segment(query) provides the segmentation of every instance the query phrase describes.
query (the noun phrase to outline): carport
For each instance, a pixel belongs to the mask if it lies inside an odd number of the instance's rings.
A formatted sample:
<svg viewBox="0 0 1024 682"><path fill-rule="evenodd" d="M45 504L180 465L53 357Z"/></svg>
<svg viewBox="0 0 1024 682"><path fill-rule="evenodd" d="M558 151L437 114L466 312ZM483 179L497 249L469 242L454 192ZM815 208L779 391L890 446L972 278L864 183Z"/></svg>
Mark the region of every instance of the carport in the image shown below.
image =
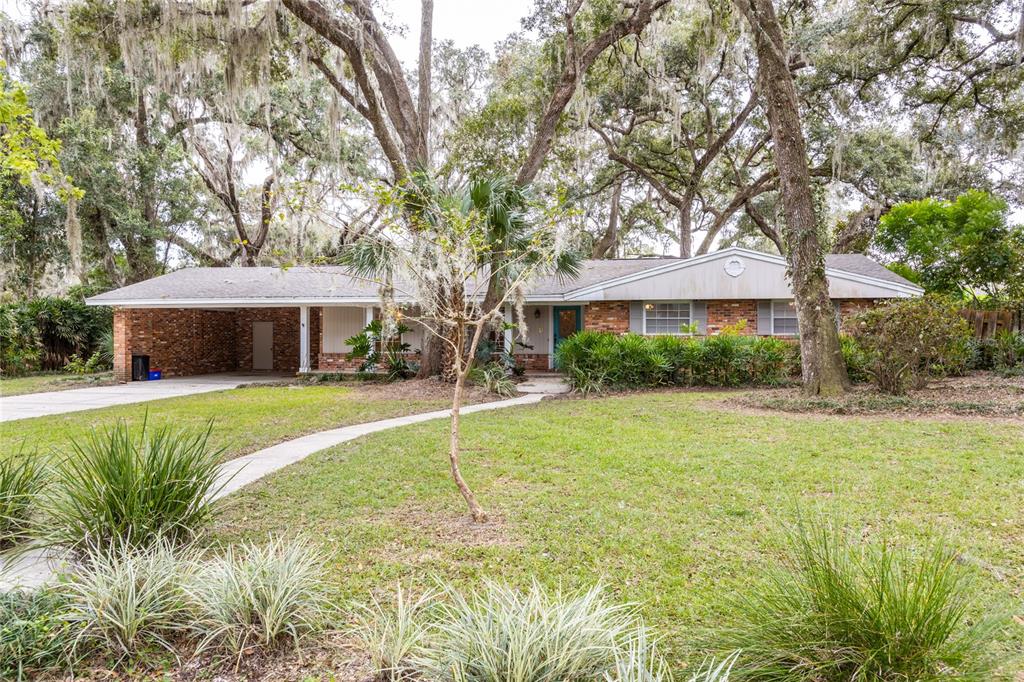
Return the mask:
<svg viewBox="0 0 1024 682"><path fill-rule="evenodd" d="M343 305L354 312L348 335L356 334L373 316L374 304L379 300L376 284L352 277L344 269L333 267L309 267L281 268L259 267L255 268L197 268L181 270L89 298L87 304L113 306L114 372L119 382L130 382L141 366L160 371L165 378L234 372L302 373L317 369L323 362L332 369L345 360L334 357L339 353L324 353L322 334L324 306L337 307Z"/></svg>

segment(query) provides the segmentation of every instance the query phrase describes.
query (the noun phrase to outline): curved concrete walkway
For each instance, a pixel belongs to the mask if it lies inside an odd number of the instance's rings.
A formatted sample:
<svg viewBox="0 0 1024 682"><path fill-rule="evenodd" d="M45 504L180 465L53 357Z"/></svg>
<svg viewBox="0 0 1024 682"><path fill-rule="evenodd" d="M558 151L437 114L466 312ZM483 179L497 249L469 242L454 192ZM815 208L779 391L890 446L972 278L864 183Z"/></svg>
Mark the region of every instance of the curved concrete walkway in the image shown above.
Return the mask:
<svg viewBox="0 0 1024 682"><path fill-rule="evenodd" d="M369 434L403 426L449 417L451 412L447 409L365 423L319 432L287 441L229 461L221 465L218 481L224 486L214 495L214 499L222 498L280 469L304 459L314 453ZM30 551L10 562L0 559L0 589L25 588L31 589L41 586L69 567L65 559L43 551ZM530 393L512 399L469 405L461 408L461 415L538 403L550 393Z"/></svg>

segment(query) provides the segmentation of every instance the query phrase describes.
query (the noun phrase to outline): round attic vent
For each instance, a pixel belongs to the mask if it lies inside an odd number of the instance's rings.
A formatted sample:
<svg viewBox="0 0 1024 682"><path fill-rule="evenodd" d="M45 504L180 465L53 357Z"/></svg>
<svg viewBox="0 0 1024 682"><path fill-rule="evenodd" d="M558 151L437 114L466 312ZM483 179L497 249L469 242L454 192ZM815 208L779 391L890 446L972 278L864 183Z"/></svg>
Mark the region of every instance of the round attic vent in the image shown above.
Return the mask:
<svg viewBox="0 0 1024 682"><path fill-rule="evenodd" d="M732 277L739 277L745 270L745 264L742 259L736 256L728 258L724 265L724 269L727 274Z"/></svg>

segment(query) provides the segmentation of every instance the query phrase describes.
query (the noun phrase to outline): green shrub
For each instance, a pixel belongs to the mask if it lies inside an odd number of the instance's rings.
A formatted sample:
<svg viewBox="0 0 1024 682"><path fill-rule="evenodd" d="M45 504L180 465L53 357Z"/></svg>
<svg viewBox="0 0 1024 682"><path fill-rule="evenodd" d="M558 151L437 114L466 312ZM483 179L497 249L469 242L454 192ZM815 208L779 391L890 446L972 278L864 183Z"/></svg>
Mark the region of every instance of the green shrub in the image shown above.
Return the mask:
<svg viewBox="0 0 1024 682"><path fill-rule="evenodd" d="M986 653L993 630L990 624L975 624L967 613L976 600L965 568L956 562L956 554L940 544L918 555L882 544L858 547L847 537L823 525L799 527L792 535L790 549L783 566L769 573L767 584L735 602L736 623L719 635L726 644L741 651L740 668L734 672L740 679L820 682L937 680L941 679L990 680L991 662Z"/></svg>
<svg viewBox="0 0 1024 682"><path fill-rule="evenodd" d="M617 653L627 646L638 627L632 609L607 601L599 587L577 594L549 593L536 584L524 592L488 582L483 589L465 595L450 588L445 591L446 599L438 604L436 640L431 648L427 677L456 682L540 682L555 680L566 682L598 680L615 668Z"/></svg>
<svg viewBox="0 0 1024 682"><path fill-rule="evenodd" d="M375 598L367 605L357 605L356 610L357 623L352 629L352 633L364 651L369 654L372 667L378 679L393 680L415 679L417 670L425 661L430 630L427 620L427 611L432 605L436 593L428 592L415 599L411 598L399 585L395 598L388 603L382 603Z"/></svg>
<svg viewBox="0 0 1024 682"><path fill-rule="evenodd" d="M229 547L222 556L207 560L184 586L194 616L191 627L200 640L198 651L214 650L238 660L248 651L272 646L289 639L297 648L304 637L323 628L330 613L323 580L327 559L307 541L275 539L265 545L244 544L239 547Z"/></svg>
<svg viewBox="0 0 1024 682"><path fill-rule="evenodd" d="M16 591L0 592L0 679L11 680L31 679L44 672L62 668L67 669L74 660L72 653L78 630L68 618L68 598L62 590L41 589L33 591Z"/></svg>
<svg viewBox="0 0 1024 682"><path fill-rule="evenodd" d="M175 542L188 542L206 526L212 515L213 503L211 497L227 482L218 480L218 467L222 450L214 450L208 444L213 422L203 430L178 430L169 425L153 429L144 420L136 435L124 420L103 432L93 431L85 440L72 442L72 453L55 464L46 500L43 539L47 544L59 545L78 552L124 540L141 547L159 537Z"/></svg>
<svg viewBox="0 0 1024 682"><path fill-rule="evenodd" d="M181 585L193 564L189 554L180 555L174 544L160 539L141 549L126 541L115 541L101 548L93 547L85 552L81 566L65 587L69 600L69 619L78 625L80 631L76 642L115 656L117 663L135 660L143 653L157 647L174 653L174 640L186 631L190 619Z"/></svg>
<svg viewBox="0 0 1024 682"><path fill-rule="evenodd" d="M642 388L669 384L722 386L759 385L775 385L783 382L798 371L799 365L794 363L793 344L778 339L743 335L733 331L706 338L675 336L644 337L636 334L616 335L585 330L562 342L556 351L556 363L565 373L574 390L584 393L598 392L605 387L622 388Z"/></svg>
<svg viewBox="0 0 1024 682"><path fill-rule="evenodd" d="M516 384L509 374L509 370L502 364L498 362L489 362L485 364L473 367L470 371L469 379L471 383L482 387L489 392L505 397L511 397L517 393Z"/></svg>
<svg viewBox="0 0 1024 682"><path fill-rule="evenodd" d="M863 350L852 336L845 334L841 334L839 339L840 341L840 347L848 375L851 381L855 383L863 383L868 381L870 377L867 370L869 357Z"/></svg>
<svg viewBox="0 0 1024 682"><path fill-rule="evenodd" d="M46 369L59 369L64 367L72 355L77 354L81 357L89 357L99 349L104 342L103 335L112 328L112 313L110 308L85 306L83 292L74 292L65 298L50 297L19 301L0 305L0 369L4 374L17 374Z"/></svg>
<svg viewBox="0 0 1024 682"><path fill-rule="evenodd" d="M921 298L897 300L860 312L848 320L848 326L858 345L867 356L865 370L881 391L897 395L905 393L908 388L924 386L929 376L938 373L945 373L945 367L963 361L962 355L970 335L968 326L956 307L940 299L928 296Z"/></svg>
<svg viewBox="0 0 1024 682"><path fill-rule="evenodd" d="M25 454L23 449L18 454L0 461L0 549L7 548L24 538L28 530L35 501L43 486L43 470L34 454Z"/></svg>
<svg viewBox="0 0 1024 682"><path fill-rule="evenodd" d="M1004 329L996 332L993 338L992 344L993 368L997 370L1009 370L1024 365L1024 333L1019 333Z"/></svg>

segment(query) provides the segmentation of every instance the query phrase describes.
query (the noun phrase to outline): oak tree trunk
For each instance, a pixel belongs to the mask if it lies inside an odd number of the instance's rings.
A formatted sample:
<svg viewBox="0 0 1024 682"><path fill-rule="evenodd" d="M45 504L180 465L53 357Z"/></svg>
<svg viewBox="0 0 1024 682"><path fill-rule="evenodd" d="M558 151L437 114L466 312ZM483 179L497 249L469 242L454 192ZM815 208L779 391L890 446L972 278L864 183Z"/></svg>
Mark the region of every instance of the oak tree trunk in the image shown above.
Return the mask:
<svg viewBox="0 0 1024 682"><path fill-rule="evenodd" d="M764 101L773 143L775 163L778 171L785 221L782 235L785 245L798 320L804 392L809 395L838 395L849 389L849 381L840 348L833 307L830 299L822 246L818 234L805 142L800 120L798 99L791 73L782 28L776 16L771 0L733 0L751 25L758 62L757 86Z"/></svg>
<svg viewBox="0 0 1024 682"><path fill-rule="evenodd" d="M620 206L623 183L620 179L614 186L611 198L609 218L607 227L603 235L592 247L592 258L599 259L610 257L614 257L619 238Z"/></svg>

